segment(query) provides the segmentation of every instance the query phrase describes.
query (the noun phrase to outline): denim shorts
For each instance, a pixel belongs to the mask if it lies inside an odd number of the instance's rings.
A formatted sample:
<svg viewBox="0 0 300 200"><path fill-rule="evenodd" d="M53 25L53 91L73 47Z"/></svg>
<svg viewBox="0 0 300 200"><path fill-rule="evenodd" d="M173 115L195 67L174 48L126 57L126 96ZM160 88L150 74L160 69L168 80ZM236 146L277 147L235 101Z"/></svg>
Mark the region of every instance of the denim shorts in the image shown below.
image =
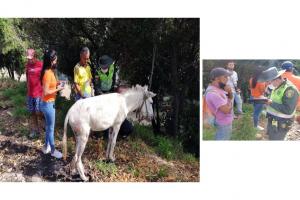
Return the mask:
<svg viewBox="0 0 300 200"><path fill-rule="evenodd" d="M32 113L33 112L41 112L40 109L41 98L39 97L34 98L34 97L27 96L27 110Z"/></svg>

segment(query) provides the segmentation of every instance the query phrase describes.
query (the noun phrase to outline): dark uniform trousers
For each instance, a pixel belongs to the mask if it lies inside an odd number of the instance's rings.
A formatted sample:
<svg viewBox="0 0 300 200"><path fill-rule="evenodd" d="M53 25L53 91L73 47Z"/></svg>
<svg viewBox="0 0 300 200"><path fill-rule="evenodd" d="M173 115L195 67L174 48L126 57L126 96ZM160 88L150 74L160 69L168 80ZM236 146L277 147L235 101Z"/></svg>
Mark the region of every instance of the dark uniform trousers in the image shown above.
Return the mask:
<svg viewBox="0 0 300 200"><path fill-rule="evenodd" d="M287 133L290 130L294 120L294 118L288 119L282 118L275 116L272 115L268 113L267 116L268 121L267 128L267 133L269 136L269 140L284 140Z"/></svg>

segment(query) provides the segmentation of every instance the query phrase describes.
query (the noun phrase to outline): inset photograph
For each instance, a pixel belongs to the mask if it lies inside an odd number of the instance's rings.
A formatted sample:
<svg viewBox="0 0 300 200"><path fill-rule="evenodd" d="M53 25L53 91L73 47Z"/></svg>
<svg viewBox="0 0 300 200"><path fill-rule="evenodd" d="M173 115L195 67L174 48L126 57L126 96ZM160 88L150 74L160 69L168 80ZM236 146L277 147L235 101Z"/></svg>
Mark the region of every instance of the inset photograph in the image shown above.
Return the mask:
<svg viewBox="0 0 300 200"><path fill-rule="evenodd" d="M203 60L203 91L202 95L203 107L203 140L300 140L300 100L299 96L300 84L300 60L283 59L275 60Z"/></svg>

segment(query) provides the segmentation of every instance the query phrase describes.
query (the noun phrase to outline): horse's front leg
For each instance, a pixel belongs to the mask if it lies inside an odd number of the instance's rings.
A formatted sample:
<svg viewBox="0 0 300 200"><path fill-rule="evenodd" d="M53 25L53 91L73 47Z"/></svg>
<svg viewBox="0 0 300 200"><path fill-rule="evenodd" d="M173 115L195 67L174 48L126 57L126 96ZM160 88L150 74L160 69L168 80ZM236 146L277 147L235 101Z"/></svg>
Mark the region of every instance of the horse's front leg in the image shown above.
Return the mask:
<svg viewBox="0 0 300 200"><path fill-rule="evenodd" d="M108 159L114 162L115 161L114 150L116 143L117 138L121 124L117 125L112 128L112 137L110 149L108 157Z"/></svg>

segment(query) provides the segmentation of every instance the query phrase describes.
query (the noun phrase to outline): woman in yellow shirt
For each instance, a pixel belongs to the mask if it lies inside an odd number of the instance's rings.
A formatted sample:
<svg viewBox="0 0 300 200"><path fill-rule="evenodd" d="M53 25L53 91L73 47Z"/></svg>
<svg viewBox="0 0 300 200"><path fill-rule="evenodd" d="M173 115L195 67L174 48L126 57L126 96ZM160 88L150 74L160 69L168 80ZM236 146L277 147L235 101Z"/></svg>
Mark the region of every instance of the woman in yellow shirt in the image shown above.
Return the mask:
<svg viewBox="0 0 300 200"><path fill-rule="evenodd" d="M51 50L44 53L43 68L41 74L41 81L43 90L42 97L42 102L41 100L40 108L44 115L45 116L46 128L45 144L42 149L43 153L46 154L51 153L51 157L52 156L59 159L62 157L62 153L55 149L54 137L55 117L55 110L54 106L57 92L63 89L63 87L57 85L57 80L55 76L54 71L57 65L57 56L55 50Z"/></svg>

